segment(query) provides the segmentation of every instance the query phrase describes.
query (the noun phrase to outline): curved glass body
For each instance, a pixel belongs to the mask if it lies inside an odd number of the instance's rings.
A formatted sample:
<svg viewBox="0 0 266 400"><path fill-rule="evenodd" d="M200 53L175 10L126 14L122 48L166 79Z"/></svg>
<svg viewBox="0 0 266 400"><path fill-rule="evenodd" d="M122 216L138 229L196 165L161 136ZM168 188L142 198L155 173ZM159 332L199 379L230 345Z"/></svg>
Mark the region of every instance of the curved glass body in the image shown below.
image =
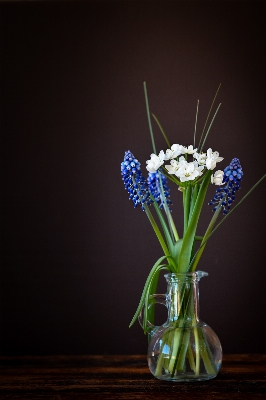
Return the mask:
<svg viewBox="0 0 266 400"><path fill-rule="evenodd" d="M155 295L151 296L151 305L157 302L165 305L168 309L168 319L162 326L156 327L149 323L150 339L148 350L148 365L151 372L156 378L171 381L198 381L211 379L217 376L220 369L222 361L222 350L220 342L217 336L210 327L199 319L199 298L198 283L201 277L209 275L201 271L184 274L169 274L165 275L168 284L167 295ZM142 321L142 315L139 316L140 324Z"/></svg>

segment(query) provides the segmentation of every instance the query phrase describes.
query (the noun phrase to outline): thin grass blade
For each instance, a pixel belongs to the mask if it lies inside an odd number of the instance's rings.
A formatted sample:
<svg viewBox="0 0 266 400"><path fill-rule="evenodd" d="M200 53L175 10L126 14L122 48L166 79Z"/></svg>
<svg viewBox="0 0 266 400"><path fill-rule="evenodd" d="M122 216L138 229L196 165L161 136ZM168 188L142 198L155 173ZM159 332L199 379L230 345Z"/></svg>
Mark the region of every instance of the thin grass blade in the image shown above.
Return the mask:
<svg viewBox="0 0 266 400"><path fill-rule="evenodd" d="M221 87L221 83L220 83L218 88L216 92L212 103L206 119L203 129L200 139L198 146L199 149L200 145L200 144L204 134L206 126L207 126L208 120L214 104L220 88Z"/></svg>
<svg viewBox="0 0 266 400"><path fill-rule="evenodd" d="M152 127L150 115L149 106L147 91L146 82L143 83L144 87L144 91L146 107L147 112L148 122L151 138L153 150L156 155L156 148L154 138Z"/></svg>
<svg viewBox="0 0 266 400"><path fill-rule="evenodd" d="M152 113L152 115L156 122L160 130L163 135L168 147L169 149L170 147L170 143L167 137L167 136L164 131L161 124L160 123L157 117Z"/></svg>

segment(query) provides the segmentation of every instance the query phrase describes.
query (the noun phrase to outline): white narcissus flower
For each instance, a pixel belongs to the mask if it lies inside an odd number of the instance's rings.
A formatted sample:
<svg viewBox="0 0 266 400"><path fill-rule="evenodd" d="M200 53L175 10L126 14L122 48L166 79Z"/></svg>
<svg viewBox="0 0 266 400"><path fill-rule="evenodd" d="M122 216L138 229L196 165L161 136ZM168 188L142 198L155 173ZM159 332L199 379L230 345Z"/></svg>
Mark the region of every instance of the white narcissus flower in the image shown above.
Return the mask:
<svg viewBox="0 0 266 400"><path fill-rule="evenodd" d="M179 158L179 166L180 168L184 168L186 167L188 163L185 158L186 157L182 156Z"/></svg>
<svg viewBox="0 0 266 400"><path fill-rule="evenodd" d="M177 144L173 144L171 147L171 149L167 149L166 152L165 156L165 160L173 159L181 155L182 154L193 154L198 150L193 148L192 144L187 147Z"/></svg>
<svg viewBox="0 0 266 400"><path fill-rule="evenodd" d="M184 147L181 145L177 144L173 144L171 147L171 149L167 149L166 151L165 160L173 159L179 156L180 155L185 153L184 151Z"/></svg>
<svg viewBox="0 0 266 400"><path fill-rule="evenodd" d="M206 166L208 170L212 170L216 167L216 163L221 161L224 159L221 157L219 157L219 154L216 150L214 153L210 147L207 151L207 153Z"/></svg>
<svg viewBox="0 0 266 400"><path fill-rule="evenodd" d="M197 172L193 163L186 163L188 164L183 166L185 167L181 169L183 170L180 170L178 175L180 179L181 182L184 182L189 180L193 180L196 178L197 174Z"/></svg>
<svg viewBox="0 0 266 400"><path fill-rule="evenodd" d="M192 154L196 153L197 149L193 149L193 145L189 145L188 147L184 147L184 153L191 154Z"/></svg>
<svg viewBox="0 0 266 400"><path fill-rule="evenodd" d="M180 155L185 153L184 150L184 146L177 144L173 144L171 147L172 150L174 154L174 158Z"/></svg>
<svg viewBox="0 0 266 400"><path fill-rule="evenodd" d="M199 165L197 161L192 162L194 163L196 169L199 173L198 177L199 175L200 177L203 173L201 172L204 170L204 166L200 165Z"/></svg>
<svg viewBox="0 0 266 400"><path fill-rule="evenodd" d="M199 165L204 165L206 164L207 154L205 153L199 153L195 152L193 155L193 156L197 161Z"/></svg>
<svg viewBox="0 0 266 400"><path fill-rule="evenodd" d="M201 175L202 175L202 170L205 168L201 166L199 167L197 162L196 161L188 163L185 159L184 157L180 157L178 165L179 167L176 171L175 175L179 178L181 182L190 181L188 180L193 180L197 177Z"/></svg>
<svg viewBox="0 0 266 400"><path fill-rule="evenodd" d="M187 162L185 158L181 156L178 161L174 160L171 160L170 165L165 165L165 167L168 171L169 174L173 174L177 176L180 180L182 182L188 181L189 180L193 180L197 177L202 175L202 171L204 167L198 165L197 161L191 162Z"/></svg>
<svg viewBox="0 0 266 400"><path fill-rule="evenodd" d="M178 161L174 160L171 160L170 163L172 165L165 165L165 167L167 170L169 174L176 174L176 172L177 172L179 168L179 164Z"/></svg>
<svg viewBox="0 0 266 400"><path fill-rule="evenodd" d="M157 171L164 162L164 158L165 156L163 151L161 150L158 157L156 154L152 154L150 155L151 159L145 162L147 163L146 168L149 172L153 173Z"/></svg>
<svg viewBox="0 0 266 400"><path fill-rule="evenodd" d="M169 174L176 174L174 175L179 176L179 170L184 168L187 163L187 162L183 156L182 155L179 159L179 161L173 160L170 161L170 164L172 165L165 165L165 167L168 171Z"/></svg>
<svg viewBox="0 0 266 400"><path fill-rule="evenodd" d="M175 158L174 155L174 154L173 150L169 149L167 149L165 153L164 160L169 160Z"/></svg>
<svg viewBox="0 0 266 400"><path fill-rule="evenodd" d="M218 170L213 174L215 175L211 175L211 183L217 185L223 185L226 183L224 182L223 181L224 172L220 170Z"/></svg>

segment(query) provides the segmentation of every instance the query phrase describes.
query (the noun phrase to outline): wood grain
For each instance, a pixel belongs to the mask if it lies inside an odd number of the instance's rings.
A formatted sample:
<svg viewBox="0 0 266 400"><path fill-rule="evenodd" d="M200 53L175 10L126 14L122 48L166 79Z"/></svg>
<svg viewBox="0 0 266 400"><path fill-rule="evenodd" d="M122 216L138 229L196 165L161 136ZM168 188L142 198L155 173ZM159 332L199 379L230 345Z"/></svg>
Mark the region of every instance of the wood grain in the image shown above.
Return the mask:
<svg viewBox="0 0 266 400"><path fill-rule="evenodd" d="M266 399L266 355L236 355L225 355L220 373L214 380L192 383L173 383L160 381L154 378L150 373L147 366L146 355L117 355L83 356L1 357L0 399L16 399L20 400L31 399L41 400L82 399L141 399L146 400L155 399L168 400L176 398L180 400L187 399L202 399L206 400L217 399L221 400L228 399Z"/></svg>

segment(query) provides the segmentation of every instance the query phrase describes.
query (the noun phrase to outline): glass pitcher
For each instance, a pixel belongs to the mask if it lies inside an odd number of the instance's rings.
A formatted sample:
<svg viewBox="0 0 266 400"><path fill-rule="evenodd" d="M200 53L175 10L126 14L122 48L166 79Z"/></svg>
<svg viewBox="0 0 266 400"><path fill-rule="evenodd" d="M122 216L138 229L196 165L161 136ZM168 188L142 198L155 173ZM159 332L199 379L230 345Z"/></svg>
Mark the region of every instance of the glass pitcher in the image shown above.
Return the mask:
<svg viewBox="0 0 266 400"><path fill-rule="evenodd" d="M148 354L148 365L151 372L158 379L170 381L195 381L208 380L216 377L220 369L222 361L222 350L220 342L217 336L210 327L199 319L199 294L198 283L201 278L208 275L206 272L199 271L191 273L171 273L164 275L168 284L167 292L165 295L157 294L150 296L149 308L156 303L162 304L166 306L168 310L168 317L166 322L160 326L155 326L148 322L149 341ZM141 325L143 321L143 311L138 318Z"/></svg>

